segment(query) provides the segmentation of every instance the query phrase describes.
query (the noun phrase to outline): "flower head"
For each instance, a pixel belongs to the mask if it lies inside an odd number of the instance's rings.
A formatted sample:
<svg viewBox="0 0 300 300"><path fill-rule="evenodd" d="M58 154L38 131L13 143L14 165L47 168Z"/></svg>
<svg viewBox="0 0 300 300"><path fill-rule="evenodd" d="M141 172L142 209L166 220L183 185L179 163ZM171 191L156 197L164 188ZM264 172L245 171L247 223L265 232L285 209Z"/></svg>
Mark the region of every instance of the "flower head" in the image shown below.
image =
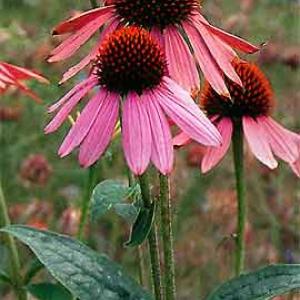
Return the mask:
<svg viewBox="0 0 300 300"><path fill-rule="evenodd" d="M165 58L161 50L147 32L136 27L127 27L114 33L102 44L98 55L94 62L95 70L96 74L99 79L99 83L105 86L110 90L121 94L125 94L130 91L134 91L140 94L144 90L157 86L161 81L162 77L166 74L166 63Z"/></svg>
<svg viewBox="0 0 300 300"><path fill-rule="evenodd" d="M57 35L70 33L70 35L64 42L51 52L48 62L53 62L63 60L71 56L100 28L105 24L98 43L84 59L65 73L61 82L65 81L89 64L98 54L98 47L106 36L117 28L132 25L147 29L163 47L168 65L169 76L189 91L199 86L199 76L197 68L198 62L206 78L217 93L227 97L230 95L224 81L224 75L240 85L242 84L232 64L237 55L233 49L241 50L246 53L254 53L260 49L245 41L225 32L211 25L201 14L198 0L109 0L104 7L91 10L64 22L55 27L53 33ZM194 54L191 53L186 37L189 39Z"/></svg>
<svg viewBox="0 0 300 300"><path fill-rule="evenodd" d="M9 87L15 87L39 103L41 100L35 93L29 89L23 81L33 79L37 80L43 83L48 83L48 80L40 75L30 70L17 66L12 65L2 61L0 61L0 94L4 93Z"/></svg>
<svg viewBox="0 0 300 300"><path fill-rule="evenodd" d="M277 167L277 162L274 155L280 158L293 166L296 173L297 161L300 157L299 145L300 141L300 136L284 128L271 117L271 113L274 106L273 93L269 82L265 76L255 64L246 62L240 61L235 61L235 68L243 83L244 89L234 83L227 80L227 84L232 96L232 101L217 94L208 83L206 83L200 100L202 108L206 111L209 117L219 129L223 139L223 143L221 147L207 147L201 166L203 172L207 172L219 163L229 149L231 138L236 122L242 122L244 134L251 150L258 160L270 168L273 169ZM189 140L187 135L183 133L174 138L174 145L181 145L185 143Z"/></svg>
<svg viewBox="0 0 300 300"><path fill-rule="evenodd" d="M195 140L208 146L215 146L220 144L220 135L216 129L184 90L172 80L164 74L165 60L159 46L145 29L130 26L119 30L108 37L99 51L100 54L94 63L94 72L84 81L76 86L58 102L50 107L50 112L59 110L56 115L46 128L46 134L55 131L65 120L79 101L97 85L97 92L89 101L64 140L59 150L60 156L66 156L75 148L79 146L79 161L84 167L88 167L97 161L106 149L112 137L118 118L120 109L122 113L122 142L126 160L132 171L136 174L142 174L151 160L158 169L164 174L171 172L173 163L173 150L172 139L167 116ZM128 78L135 81L133 84Z"/></svg>
<svg viewBox="0 0 300 300"><path fill-rule="evenodd" d="M85 167L92 165L98 160L107 147L112 137L118 119L120 107L122 112L122 141L126 159L129 166L135 174L142 174L146 169L150 161L164 174L171 172L173 164L173 152L172 137L166 116L170 118L185 132L195 140L208 146L215 146L220 144L220 135L216 129L184 90L172 80L165 75L165 60L159 46L146 30L130 26L116 31L104 41L99 51L99 55L94 62L94 72L85 80L76 86L58 102L50 107L50 112L58 111L56 115L46 128L46 134L55 131L65 120L79 101L97 85L97 92L89 101L69 132L59 150L60 156L66 156L75 148L79 146L79 162Z"/></svg>

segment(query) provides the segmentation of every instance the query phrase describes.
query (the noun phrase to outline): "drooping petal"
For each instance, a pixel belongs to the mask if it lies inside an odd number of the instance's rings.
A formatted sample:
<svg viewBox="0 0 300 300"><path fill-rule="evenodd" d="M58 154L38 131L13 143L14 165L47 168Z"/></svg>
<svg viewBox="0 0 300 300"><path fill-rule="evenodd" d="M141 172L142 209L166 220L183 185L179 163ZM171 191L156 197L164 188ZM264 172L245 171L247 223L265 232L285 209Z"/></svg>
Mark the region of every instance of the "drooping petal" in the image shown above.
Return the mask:
<svg viewBox="0 0 300 300"><path fill-rule="evenodd" d="M117 28L119 24L119 20L115 17L103 30L101 33L99 40L92 49L88 55L83 58L80 62L72 67L63 74L63 78L62 79L59 83L61 84L65 82L75 75L88 65L98 54L100 45L105 37L112 32Z"/></svg>
<svg viewBox="0 0 300 300"><path fill-rule="evenodd" d="M278 165L278 164L273 155L268 139L268 137L263 129L262 125L258 121L258 117L255 121L252 117L243 117L243 128L246 139L249 145L251 150L257 159L270 168L275 169Z"/></svg>
<svg viewBox="0 0 300 300"><path fill-rule="evenodd" d="M49 83L49 81L44 77L40 75L33 71L17 66L12 65L4 62L0 62L1 65L5 67L8 72L16 79L14 80L20 80L35 79L43 83Z"/></svg>
<svg viewBox="0 0 300 300"><path fill-rule="evenodd" d="M158 88L158 92L156 94L157 100L165 113L176 123L179 128L196 141L207 146L217 146L221 144L221 137L218 131L215 127L194 102L188 93L184 91L181 87L168 77L164 77L162 85Z"/></svg>
<svg viewBox="0 0 300 300"><path fill-rule="evenodd" d="M6 84L14 84L15 80L8 74L6 74L2 72L1 71L0 69L0 81L5 83Z"/></svg>
<svg viewBox="0 0 300 300"><path fill-rule="evenodd" d="M82 94L84 95L97 84L98 80L96 77L93 77L91 76L81 82L72 89L63 97L58 101L52 105L48 108L48 112L51 113L55 111L72 98Z"/></svg>
<svg viewBox="0 0 300 300"><path fill-rule="evenodd" d="M213 26L200 14L196 17L209 29L209 31L217 36L222 40L232 47L234 48L242 51L249 54L254 53L260 50L260 48L248 42L241 38L228 33L218 28Z"/></svg>
<svg viewBox="0 0 300 300"><path fill-rule="evenodd" d="M63 157L67 155L73 151L73 149L80 145L80 144L86 136L90 130L96 119L101 109L102 104L107 96L107 91L104 89L100 89L97 93L87 104L65 138L58 152L61 157Z"/></svg>
<svg viewBox="0 0 300 300"><path fill-rule="evenodd" d="M300 178L300 156L299 159L295 162L291 164L290 165L294 173ZM300 151L300 146L299 148L299 153Z"/></svg>
<svg viewBox="0 0 300 300"><path fill-rule="evenodd" d="M172 138L169 125L167 120L156 99L155 90L153 93L149 91L149 94L141 95L147 105L147 109L150 123L152 138L152 144L151 159L154 164L163 175L169 174L172 170L174 157L173 152Z"/></svg>
<svg viewBox="0 0 300 300"><path fill-rule="evenodd" d="M180 133L173 138L173 146L179 146L177 147L183 146L189 143L190 141L191 143L191 138L184 132L182 132Z"/></svg>
<svg viewBox="0 0 300 300"><path fill-rule="evenodd" d="M1 92L5 91L9 86L14 86L22 92L30 97L37 102L40 103L42 102L38 95L33 92L22 80L35 79L43 83L48 83L48 80L40 75L32 71L0 61L0 82L2 82L1 87Z"/></svg>
<svg viewBox="0 0 300 300"><path fill-rule="evenodd" d="M196 66L196 62L189 49L186 42L184 41L177 28L169 26L164 30L165 52L167 60L169 73L171 78L172 78L186 89L190 91L195 88L199 88L200 82L199 75Z"/></svg>
<svg viewBox="0 0 300 300"><path fill-rule="evenodd" d="M300 141L299 139L298 145L298 150L299 156L297 160L295 160L297 161L291 164L290 165L294 173L300 178ZM300 136L298 133L298 136L300 140Z"/></svg>
<svg viewBox="0 0 300 300"><path fill-rule="evenodd" d="M209 171L219 163L223 158L227 152L230 146L231 139L233 130L233 124L230 118L222 118L216 125L222 137L222 145L218 147L208 147L205 152L204 156L201 163L201 169L203 173L205 173Z"/></svg>
<svg viewBox="0 0 300 300"><path fill-rule="evenodd" d="M299 156L298 144L299 142L299 135L286 129L270 117L262 117L258 119L258 123L263 127L269 140L270 145L273 151L276 156L289 163L295 162Z"/></svg>
<svg viewBox="0 0 300 300"><path fill-rule="evenodd" d="M86 80L84 85L81 84L72 89L70 92L55 104L51 107L49 111L51 112L55 110L59 107L62 106L50 123L46 126L45 131L46 134L53 132L59 128L77 104L93 87L98 82L94 82L90 77L88 80Z"/></svg>
<svg viewBox="0 0 300 300"><path fill-rule="evenodd" d="M88 167L95 163L99 159L106 149L110 141L113 134L116 123L118 118L119 108L119 95L114 93L110 93L103 101L103 102L94 123L80 146L79 155L79 160L80 164L84 167Z"/></svg>
<svg viewBox="0 0 300 300"><path fill-rule="evenodd" d="M124 103L122 117L122 140L124 152L127 163L129 167L135 175L141 175L146 169L150 162L152 142L150 124L145 101L148 100L140 98L135 92L130 92L127 97Z"/></svg>
<svg viewBox="0 0 300 300"><path fill-rule="evenodd" d="M226 97L231 96L226 86L223 73L221 69L217 63L210 50L207 46L203 38L195 27L188 22L184 22L183 27L189 38L195 52L195 56L205 77L210 84L217 93Z"/></svg>
<svg viewBox="0 0 300 300"><path fill-rule="evenodd" d="M56 62L68 58L74 54L85 42L89 40L94 33L107 21L112 17L112 13L110 11L105 14L91 21L70 36L56 48L51 52L47 62Z"/></svg>
<svg viewBox="0 0 300 300"><path fill-rule="evenodd" d="M223 51L226 49L223 44L219 43L219 42L214 36L206 27L205 25L200 22L197 22L195 19L194 24L207 46L210 50L217 63L226 76L239 85L242 86L242 83L232 64L232 53L228 52L230 53Z"/></svg>
<svg viewBox="0 0 300 300"><path fill-rule="evenodd" d="M108 14L110 15L113 13L113 9L110 5L109 7L105 7L93 9L76 16L73 17L57 25L52 31L53 35L59 35L78 31L78 30L87 25L94 20L104 16Z"/></svg>

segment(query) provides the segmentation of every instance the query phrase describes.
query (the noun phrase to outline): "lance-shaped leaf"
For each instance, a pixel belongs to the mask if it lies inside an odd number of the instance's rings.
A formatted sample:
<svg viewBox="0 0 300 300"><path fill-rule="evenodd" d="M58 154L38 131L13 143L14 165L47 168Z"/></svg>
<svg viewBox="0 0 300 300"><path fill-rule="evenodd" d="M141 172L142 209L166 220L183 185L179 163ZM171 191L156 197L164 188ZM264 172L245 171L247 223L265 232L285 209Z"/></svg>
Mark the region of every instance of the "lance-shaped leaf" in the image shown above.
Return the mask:
<svg viewBox="0 0 300 300"><path fill-rule="evenodd" d="M284 294L296 289L300 289L300 265L271 265L254 272L242 275L227 282L222 285L208 297L208 300L231 300L235 299L244 300L261 300L270 299L276 296Z"/></svg>
<svg viewBox="0 0 300 300"><path fill-rule="evenodd" d="M134 224L133 224L129 241L125 242L125 246L132 247L137 246L142 244L148 236L152 226L155 216L155 202L153 202L150 208L143 207L141 208L137 217Z"/></svg>
<svg viewBox="0 0 300 300"><path fill-rule="evenodd" d="M110 260L107 256L99 254L80 242L66 236L51 232L39 230L25 226L17 225L13 225L0 230L13 235L28 246L45 266L56 280L57 280L65 287L76 297L81 300L124 300L148 300L153 298L143 289L129 276L125 272L119 265Z"/></svg>
<svg viewBox="0 0 300 300"><path fill-rule="evenodd" d="M65 288L58 284L56 284L45 282L46 283L32 284L28 286L27 285L27 290L36 298L40 300L72 300L73 298L71 295Z"/></svg>

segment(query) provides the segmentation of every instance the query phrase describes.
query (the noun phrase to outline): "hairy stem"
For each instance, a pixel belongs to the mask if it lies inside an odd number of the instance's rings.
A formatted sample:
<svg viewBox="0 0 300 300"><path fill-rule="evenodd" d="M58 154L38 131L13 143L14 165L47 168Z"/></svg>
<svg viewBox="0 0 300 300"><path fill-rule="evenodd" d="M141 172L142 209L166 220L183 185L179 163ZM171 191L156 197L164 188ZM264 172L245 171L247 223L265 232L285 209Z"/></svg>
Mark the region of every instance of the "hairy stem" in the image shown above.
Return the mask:
<svg viewBox="0 0 300 300"><path fill-rule="evenodd" d="M160 255L159 251L157 233L157 229L155 223L154 223L148 237L149 250L151 266L151 272L155 297L156 300L162 300L161 272L160 265ZM141 189L142 197L145 207L150 208L151 206L151 197L149 181L147 173L142 174L144 175L139 176L139 180Z"/></svg>
<svg viewBox="0 0 300 300"><path fill-rule="evenodd" d="M164 286L165 290L166 300L175 300L176 296L175 270L174 253L174 246L172 226L172 213L170 191L170 182L169 177L164 175L160 174L160 197L161 219L161 226L163 245L164 261L165 265L164 280Z"/></svg>
<svg viewBox="0 0 300 300"><path fill-rule="evenodd" d="M89 168L88 173L87 183L86 184L84 196L82 200L81 209L81 214L79 226L77 234L77 238L80 240L83 240L84 232L86 225L88 221L88 217L90 204L90 200L93 189L95 185L96 177L96 166L94 165Z"/></svg>
<svg viewBox="0 0 300 300"><path fill-rule="evenodd" d="M238 209L237 232L236 242L235 265L235 272L237 276L240 275L244 268L245 254L245 236L246 214L246 210L245 187L244 166L243 151L243 138L242 123L238 121L235 125L233 137L233 151L235 172L236 182L236 188L238 203Z"/></svg>
<svg viewBox="0 0 300 300"><path fill-rule="evenodd" d="M143 248L142 246L138 246L137 250L138 254L139 273L139 280L141 285L145 287L147 286L146 273L146 265L145 261Z"/></svg>
<svg viewBox="0 0 300 300"><path fill-rule="evenodd" d="M16 295L18 300L27 300L27 295L26 291L23 287L23 280L21 274L21 267L20 260L16 244L14 238L10 235L5 234L5 237L10 255L11 262L10 263L11 272L10 276L12 281L14 285ZM0 184L0 227L8 226L11 224L5 199L3 191L1 181Z"/></svg>

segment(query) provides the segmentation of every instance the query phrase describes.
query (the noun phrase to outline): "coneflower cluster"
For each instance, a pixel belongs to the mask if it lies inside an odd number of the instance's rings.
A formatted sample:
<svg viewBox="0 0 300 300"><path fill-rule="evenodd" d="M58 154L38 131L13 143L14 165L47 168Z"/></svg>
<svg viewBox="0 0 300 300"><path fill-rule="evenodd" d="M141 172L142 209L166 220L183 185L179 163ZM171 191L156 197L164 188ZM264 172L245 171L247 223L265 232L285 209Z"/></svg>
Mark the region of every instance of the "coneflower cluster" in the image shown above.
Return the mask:
<svg viewBox="0 0 300 300"><path fill-rule="evenodd" d="M112 137L120 112L122 116L122 142L127 163L134 174L139 175L145 171L151 160L163 175L170 173L173 165L173 151L172 138L167 117L171 119L175 124L196 141L208 146L217 146L221 144L221 138L215 127L193 101L189 94L171 79L167 75L165 56L159 45L144 28L129 26L117 30L106 38L100 48L93 64L93 71L85 81L79 84L65 96L50 108L50 112L58 111L56 115L46 128L47 133L55 131L66 119L76 105L88 92L97 86L97 91L85 107L68 134L59 150L61 156L67 155L75 148L79 146L79 160L82 166L87 167L95 163L106 149Z"/></svg>
<svg viewBox="0 0 300 300"><path fill-rule="evenodd" d="M102 27L99 41L84 59L65 73L61 82L65 81L92 62L90 76L74 88L58 102L50 107L50 112L58 111L56 115L46 128L47 133L53 132L59 127L85 95L96 86L97 90L85 107L64 141L59 151L60 156L68 155L74 148L79 147L79 162L86 167L96 162L106 149L113 134L119 115L122 120L122 142L127 163L133 172L138 175L145 171L150 161L164 174L171 173L173 162L173 153L169 120L173 121L183 131L174 140L174 145L182 145L191 138L208 147L202 162L202 169L205 173L218 163L228 150L235 123L241 121L245 135L251 149L258 159L271 168L275 168L277 164L274 155L289 163L294 170L298 170L299 148L299 136L283 128L270 117L274 104L272 89L267 79L255 65L241 61L233 49L238 49L246 53L256 52L258 48L243 40L227 33L211 25L201 14L201 8L197 0L166 1L152 0L110 0L104 2L104 7L91 10L63 22L54 28L53 34L57 35L70 34L59 46L52 51L49 58L50 62L60 61L70 57L95 33ZM191 98L189 94L195 89L199 89L199 75L197 71L198 63L206 79L201 98L201 108L208 114L209 120Z"/></svg>
<svg viewBox="0 0 300 300"><path fill-rule="evenodd" d="M199 87L199 75L197 69L198 63L205 77L219 94L229 97L229 92L225 84L224 75L241 86L241 82L232 64L233 59L237 57L234 48L245 53L255 53L259 48L239 38L225 32L211 25L201 14L201 9L198 0L167 0L161 1L155 0L110 0L105 2L104 7L91 10L63 22L53 29L53 35L70 34L60 45L51 52L48 62L55 62L69 58L95 33L104 26L98 43L84 59L65 73L61 82L66 81L86 66L97 56L99 47L105 37L118 28L130 25L141 27L149 31L153 37L157 40L165 53L168 66L168 73L170 77L189 91ZM186 40L188 38L193 50L193 55Z"/></svg>

